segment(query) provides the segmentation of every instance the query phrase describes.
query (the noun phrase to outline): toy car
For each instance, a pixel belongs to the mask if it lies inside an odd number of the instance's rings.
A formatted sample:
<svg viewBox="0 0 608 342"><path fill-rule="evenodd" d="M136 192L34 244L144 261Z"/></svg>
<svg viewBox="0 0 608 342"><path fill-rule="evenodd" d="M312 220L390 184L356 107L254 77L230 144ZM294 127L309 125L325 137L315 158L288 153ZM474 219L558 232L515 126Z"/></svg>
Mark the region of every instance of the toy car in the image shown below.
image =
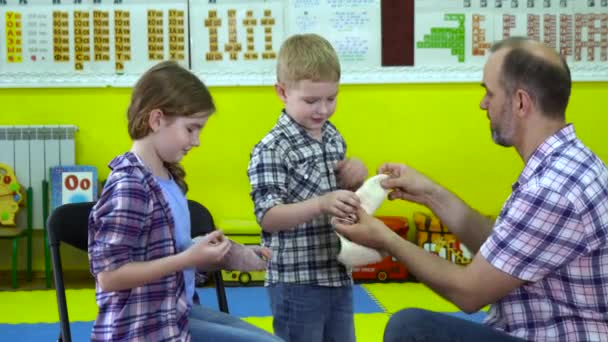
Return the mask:
<svg viewBox="0 0 608 342"><path fill-rule="evenodd" d="M400 263L393 257L388 256L380 262L363 266L354 267L352 273L353 279L356 281L377 281L381 282L396 281L406 281L409 275L404 265ZM407 218L395 216L378 216L385 224L403 238L407 240L408 226Z"/></svg>
<svg viewBox="0 0 608 342"><path fill-rule="evenodd" d="M246 272L234 271L230 271L222 270L222 279L226 285L235 285L239 284L244 285L260 284L264 282L265 278L265 271L250 271Z"/></svg>

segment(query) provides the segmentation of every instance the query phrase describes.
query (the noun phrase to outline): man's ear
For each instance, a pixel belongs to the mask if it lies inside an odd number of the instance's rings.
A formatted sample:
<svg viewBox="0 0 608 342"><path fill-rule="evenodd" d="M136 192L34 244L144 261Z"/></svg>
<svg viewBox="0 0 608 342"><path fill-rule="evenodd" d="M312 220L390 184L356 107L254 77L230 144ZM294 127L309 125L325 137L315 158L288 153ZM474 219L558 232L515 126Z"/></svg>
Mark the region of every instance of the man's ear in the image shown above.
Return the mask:
<svg viewBox="0 0 608 342"><path fill-rule="evenodd" d="M286 91L287 93L287 91L284 83L278 82L276 82L274 87L276 93L283 103L286 103L287 99Z"/></svg>
<svg viewBox="0 0 608 342"><path fill-rule="evenodd" d="M149 113L148 122L149 126L152 131L155 132L161 127L162 120L164 116L162 110L158 109L154 109Z"/></svg>
<svg viewBox="0 0 608 342"><path fill-rule="evenodd" d="M522 117L526 116L530 114L534 108L534 103L529 93L522 89L516 89L514 96L514 111L518 116Z"/></svg>

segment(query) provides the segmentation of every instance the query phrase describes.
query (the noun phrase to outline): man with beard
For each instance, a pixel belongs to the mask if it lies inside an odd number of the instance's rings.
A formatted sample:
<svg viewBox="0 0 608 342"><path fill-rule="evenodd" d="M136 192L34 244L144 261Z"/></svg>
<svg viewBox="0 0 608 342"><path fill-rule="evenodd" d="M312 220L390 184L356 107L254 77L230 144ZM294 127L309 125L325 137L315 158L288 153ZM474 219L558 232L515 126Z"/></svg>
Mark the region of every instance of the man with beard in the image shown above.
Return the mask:
<svg viewBox="0 0 608 342"><path fill-rule="evenodd" d="M524 38L509 38L494 45L484 69L482 86L487 90L479 106L488 114L493 140L500 145L515 148L525 165L498 217L493 221L480 214L451 192L409 166L391 163L382 165L378 172L392 175L382 185L390 190L389 199L402 199L425 205L437 215L475 256L468 266L456 265L423 250L414 244L399 238L380 221L358 210L359 222L353 225L337 224L336 229L352 241L387 252L402 262L417 279L468 313L475 312L486 305L493 304L483 325L443 314L417 309L405 309L393 315L385 330L385 341L517 341L525 340L554 341L606 341L608 334L608 176L606 165L576 137L574 127L564 119L571 89L571 78L568 66L556 51L540 43Z"/></svg>

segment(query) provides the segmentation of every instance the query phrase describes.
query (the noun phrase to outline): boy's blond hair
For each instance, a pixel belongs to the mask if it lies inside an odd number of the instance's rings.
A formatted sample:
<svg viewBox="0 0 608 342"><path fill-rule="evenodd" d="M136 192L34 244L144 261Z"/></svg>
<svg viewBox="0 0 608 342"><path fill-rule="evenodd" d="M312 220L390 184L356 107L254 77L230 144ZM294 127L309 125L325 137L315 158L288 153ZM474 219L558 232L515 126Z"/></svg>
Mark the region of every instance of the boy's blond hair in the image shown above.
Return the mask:
<svg viewBox="0 0 608 342"><path fill-rule="evenodd" d="M292 85L296 82L302 80L322 81L339 82L341 74L340 65L336 51L326 39L316 34L297 34L288 38L282 45L279 52L277 64L277 77L278 81L287 85Z"/></svg>

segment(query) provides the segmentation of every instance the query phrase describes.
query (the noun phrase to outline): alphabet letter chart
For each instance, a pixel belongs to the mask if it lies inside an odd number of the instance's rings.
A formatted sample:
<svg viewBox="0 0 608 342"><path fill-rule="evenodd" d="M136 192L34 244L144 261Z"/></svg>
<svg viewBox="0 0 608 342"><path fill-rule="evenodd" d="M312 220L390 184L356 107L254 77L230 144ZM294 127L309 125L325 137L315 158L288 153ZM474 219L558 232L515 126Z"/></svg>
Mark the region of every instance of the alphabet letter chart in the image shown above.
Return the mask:
<svg viewBox="0 0 608 342"><path fill-rule="evenodd" d="M525 36L544 43L559 51L567 61L573 73L573 79L606 79L608 75L608 0L416 0L415 53L416 67L440 70L445 68L446 74L438 73L439 79L445 79L445 76L462 74L464 78L481 78L481 69L487 58L492 42L513 36Z"/></svg>
<svg viewBox="0 0 608 342"><path fill-rule="evenodd" d="M212 77L215 84L253 84L272 83L275 78L276 57L284 36L284 6L282 0L212 0L206 1L190 2L190 21L192 29L191 41L192 47L192 70L204 79Z"/></svg>
<svg viewBox="0 0 608 342"><path fill-rule="evenodd" d="M140 74L154 64L170 58L188 67L188 49L187 0L0 0L0 37L4 37L0 42L0 72L3 76L0 82L12 86L37 84L46 85L52 84L77 86L98 85L131 85Z"/></svg>
<svg viewBox="0 0 608 342"><path fill-rule="evenodd" d="M41 87L132 86L145 70L162 60L174 60L193 71L209 85L268 85L274 83L277 54L283 41L291 35L301 33L319 33L331 42L340 57L343 83L479 82L492 43L511 36L525 36L545 43L560 52L567 61L575 81L608 81L608 0L0 0L0 87Z"/></svg>
<svg viewBox="0 0 608 342"><path fill-rule="evenodd" d="M71 203L88 202L97 200L97 170L94 166L80 165L73 165L69 166L55 166L50 168L51 205L51 211L63 204Z"/></svg>

